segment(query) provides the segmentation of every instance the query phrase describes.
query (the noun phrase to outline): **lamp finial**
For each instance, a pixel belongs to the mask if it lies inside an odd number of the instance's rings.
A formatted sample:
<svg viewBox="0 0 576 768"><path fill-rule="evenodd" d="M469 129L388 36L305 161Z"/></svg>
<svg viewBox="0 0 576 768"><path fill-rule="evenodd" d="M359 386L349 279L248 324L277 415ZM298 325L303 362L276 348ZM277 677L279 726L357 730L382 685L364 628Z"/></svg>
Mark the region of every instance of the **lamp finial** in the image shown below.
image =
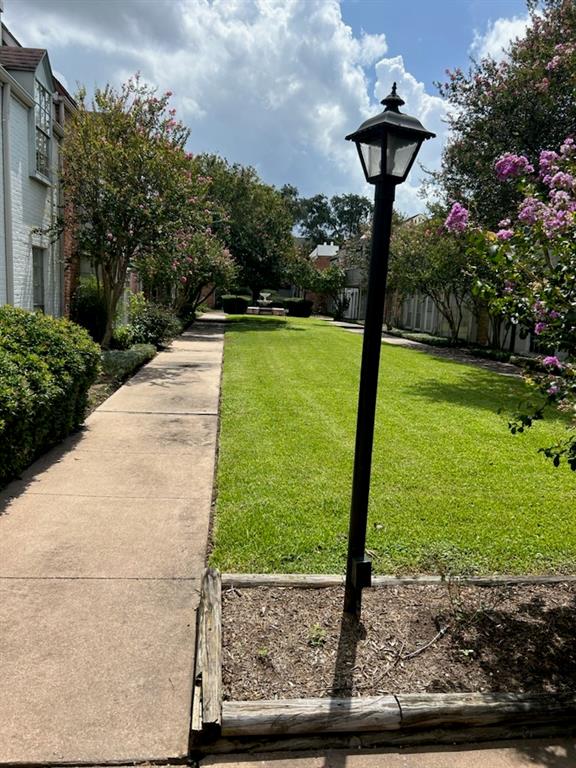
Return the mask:
<svg viewBox="0 0 576 768"><path fill-rule="evenodd" d="M399 112L399 108L405 104L404 100L398 96L397 91L397 85L395 81L393 84L391 93L384 99L380 102L385 106L385 111L390 111Z"/></svg>

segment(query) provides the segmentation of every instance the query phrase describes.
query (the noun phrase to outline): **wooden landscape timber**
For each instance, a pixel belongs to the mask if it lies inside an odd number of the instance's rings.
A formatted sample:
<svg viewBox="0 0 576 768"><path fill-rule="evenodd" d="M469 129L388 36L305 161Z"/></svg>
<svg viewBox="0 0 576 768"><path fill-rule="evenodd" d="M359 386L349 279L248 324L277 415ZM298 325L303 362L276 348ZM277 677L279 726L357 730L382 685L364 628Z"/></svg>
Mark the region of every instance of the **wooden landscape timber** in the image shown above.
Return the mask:
<svg viewBox="0 0 576 768"><path fill-rule="evenodd" d="M203 731L193 734L193 749L198 753L255 752L284 750L369 748L434 744L462 744L502 739L564 736L576 733L576 694L456 693L402 694L371 697L222 701L222 615L221 588L277 587L314 588L341 586L344 579L339 576L284 574L220 574L215 570L207 568L203 581L199 623L196 680L202 691L195 690L194 696L201 699L201 717L193 711L193 731ZM457 579L460 583L481 586L566 583L576 581L574 576L498 576ZM373 586L441 583L444 578L435 576L403 577L386 576L373 578Z"/></svg>
<svg viewBox="0 0 576 768"><path fill-rule="evenodd" d="M576 736L576 725L573 718L542 724L507 724L468 728L443 728L373 732L350 734L317 734L286 736L236 737L221 738L211 742L193 744L193 756L199 758L206 755L245 754L256 754L291 751L346 750L397 748L401 747L405 749L445 745L454 746L475 743L500 742L512 739L569 738Z"/></svg>
<svg viewBox="0 0 576 768"><path fill-rule="evenodd" d="M196 657L196 670L193 693L192 720L192 732L202 731L213 736L219 735L222 719L222 618L221 579L218 571L208 567L204 572L199 610Z"/></svg>
<svg viewBox="0 0 576 768"><path fill-rule="evenodd" d="M530 575L498 575L472 577L429 575L401 576L386 575L372 577L372 587L436 584L451 581L464 585L494 587L494 586L539 585L576 582L576 575L556 575L552 576ZM345 579L343 575L305 574L257 574L223 573L221 577L223 587L228 588L270 587L325 588L343 586Z"/></svg>
<svg viewBox="0 0 576 768"><path fill-rule="evenodd" d="M516 724L557 722L561 718L574 718L576 714L576 696L534 695L499 693L490 694L468 693L451 693L447 694L406 694L365 698L336 699L332 698L241 701L223 702L222 737L285 735L324 733L359 733L395 730L426 729L438 727L483 727L501 723Z"/></svg>

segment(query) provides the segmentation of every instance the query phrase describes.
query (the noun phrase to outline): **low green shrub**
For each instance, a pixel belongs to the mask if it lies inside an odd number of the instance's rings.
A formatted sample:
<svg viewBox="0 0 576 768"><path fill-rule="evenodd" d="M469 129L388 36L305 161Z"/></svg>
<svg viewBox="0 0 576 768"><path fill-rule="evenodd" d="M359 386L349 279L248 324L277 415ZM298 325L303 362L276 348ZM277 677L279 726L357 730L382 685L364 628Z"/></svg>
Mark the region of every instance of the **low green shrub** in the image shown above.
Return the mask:
<svg viewBox="0 0 576 768"><path fill-rule="evenodd" d="M0 310L0 487L16 476L41 453L79 427L84 418L89 388L95 380L99 370L100 350L84 328L72 322L4 305Z"/></svg>
<svg viewBox="0 0 576 768"><path fill-rule="evenodd" d="M386 332L390 335L426 344L437 347L445 347L464 346L464 342L460 343L460 342L455 343L449 338L441 336L437 336L423 332L418 332L406 331L395 328L389 328Z"/></svg>
<svg viewBox="0 0 576 768"><path fill-rule="evenodd" d="M501 362L509 362L512 354L508 351L496 349L488 347L481 347L473 346L468 350L470 354L476 357Z"/></svg>
<svg viewBox="0 0 576 768"><path fill-rule="evenodd" d="M304 317L302 318L310 317L312 312L313 302L307 299L299 298L287 298L284 302L288 315L296 317Z"/></svg>
<svg viewBox="0 0 576 768"><path fill-rule="evenodd" d="M86 329L95 342L100 343L104 335L106 327L107 311L102 291L94 277L82 278L72 297L70 311L70 315L72 320Z"/></svg>
<svg viewBox="0 0 576 768"><path fill-rule="evenodd" d="M131 375L140 367L154 357L156 353L156 348L151 344L137 344L127 349L106 350L102 354L102 365L103 373L113 379L119 382L123 381Z"/></svg>
<svg viewBox="0 0 576 768"><path fill-rule="evenodd" d="M145 299L144 294L132 294L129 303L129 326L132 331L132 344L152 344L158 347L172 339L182 331L182 325L174 313L167 307L150 302Z"/></svg>
<svg viewBox="0 0 576 768"><path fill-rule="evenodd" d="M117 350L126 350L130 348L134 342L134 334L133 327L128 324L117 326L113 331L110 348Z"/></svg>
<svg viewBox="0 0 576 768"><path fill-rule="evenodd" d="M249 300L246 296L232 295L224 295L222 298L222 307L224 312L228 314L245 314L248 306L249 306Z"/></svg>

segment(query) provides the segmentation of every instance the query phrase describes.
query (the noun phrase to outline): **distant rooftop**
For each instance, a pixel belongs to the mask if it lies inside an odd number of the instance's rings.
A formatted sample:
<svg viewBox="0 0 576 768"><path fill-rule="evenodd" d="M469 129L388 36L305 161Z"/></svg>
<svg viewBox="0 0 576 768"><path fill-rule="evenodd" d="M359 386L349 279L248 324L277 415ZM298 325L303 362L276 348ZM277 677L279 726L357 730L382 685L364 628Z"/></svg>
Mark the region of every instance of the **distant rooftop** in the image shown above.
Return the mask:
<svg viewBox="0 0 576 768"><path fill-rule="evenodd" d="M39 63L46 54L46 49L28 48L4 45L0 47L0 63L5 69L10 70L25 71L34 72L37 68Z"/></svg>

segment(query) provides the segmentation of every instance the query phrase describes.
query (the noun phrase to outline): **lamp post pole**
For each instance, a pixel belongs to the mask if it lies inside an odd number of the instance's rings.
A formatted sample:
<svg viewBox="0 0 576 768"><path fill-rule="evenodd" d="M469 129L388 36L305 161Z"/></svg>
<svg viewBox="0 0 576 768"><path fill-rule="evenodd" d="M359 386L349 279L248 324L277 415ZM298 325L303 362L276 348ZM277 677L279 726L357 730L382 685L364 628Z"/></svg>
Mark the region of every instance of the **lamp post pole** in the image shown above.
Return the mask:
<svg viewBox="0 0 576 768"><path fill-rule="evenodd" d="M361 610L362 589L371 585L371 562L365 555L365 549L375 417L385 295L388 267L393 206L396 184L387 179L375 184L375 200L365 322L364 328L359 393L348 547L344 611L359 618Z"/></svg>
<svg viewBox="0 0 576 768"><path fill-rule="evenodd" d="M353 479L345 592L344 612L360 618L361 611L362 589L371 585L371 560L365 556L365 549L378 378L393 207L396 186L406 179L422 143L436 135L423 127L419 120L399 111L404 102L397 94L395 82L390 94L381 102L385 108L381 114L364 121L357 131L345 137L355 142L367 182L375 185L375 200L367 302L363 341Z"/></svg>

